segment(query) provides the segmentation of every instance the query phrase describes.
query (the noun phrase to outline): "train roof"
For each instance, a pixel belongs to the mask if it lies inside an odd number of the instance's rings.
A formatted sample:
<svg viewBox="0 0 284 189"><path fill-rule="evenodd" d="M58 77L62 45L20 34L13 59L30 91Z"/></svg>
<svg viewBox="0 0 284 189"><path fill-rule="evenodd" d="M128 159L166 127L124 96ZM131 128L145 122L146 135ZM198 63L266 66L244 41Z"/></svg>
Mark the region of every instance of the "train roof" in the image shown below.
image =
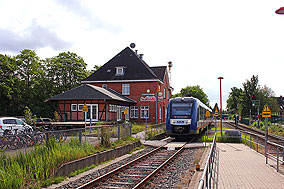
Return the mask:
<svg viewBox="0 0 284 189"><path fill-rule="evenodd" d="M193 97L174 97L176 98L171 98L170 101L177 101L175 102L182 101L188 102L191 101L195 101L201 106L206 109L207 109L212 112L211 108L210 108L203 103L197 98Z"/></svg>

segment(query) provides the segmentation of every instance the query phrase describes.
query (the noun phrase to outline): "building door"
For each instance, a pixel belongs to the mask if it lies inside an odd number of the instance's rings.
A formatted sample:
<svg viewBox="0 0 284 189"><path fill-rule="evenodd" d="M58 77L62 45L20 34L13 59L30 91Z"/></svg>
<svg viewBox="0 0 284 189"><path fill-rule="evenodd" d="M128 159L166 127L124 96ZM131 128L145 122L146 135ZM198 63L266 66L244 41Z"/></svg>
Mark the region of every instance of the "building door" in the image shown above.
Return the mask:
<svg viewBox="0 0 284 189"><path fill-rule="evenodd" d="M121 121L122 117L122 113L121 108L122 110L121 106L117 106L117 121Z"/></svg>
<svg viewBox="0 0 284 189"><path fill-rule="evenodd" d="M86 121L98 121L98 104L87 104L88 110L88 112L86 114Z"/></svg>

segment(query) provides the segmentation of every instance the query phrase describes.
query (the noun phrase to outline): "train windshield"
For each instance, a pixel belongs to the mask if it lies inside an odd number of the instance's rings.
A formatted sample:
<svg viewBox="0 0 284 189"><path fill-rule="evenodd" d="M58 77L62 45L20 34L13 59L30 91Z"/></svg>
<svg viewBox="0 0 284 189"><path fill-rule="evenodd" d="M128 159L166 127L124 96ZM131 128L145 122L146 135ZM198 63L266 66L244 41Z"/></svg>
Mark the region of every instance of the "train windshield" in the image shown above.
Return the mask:
<svg viewBox="0 0 284 189"><path fill-rule="evenodd" d="M191 116L192 106L192 102L174 102L173 101L171 109L172 108L171 118L190 118Z"/></svg>

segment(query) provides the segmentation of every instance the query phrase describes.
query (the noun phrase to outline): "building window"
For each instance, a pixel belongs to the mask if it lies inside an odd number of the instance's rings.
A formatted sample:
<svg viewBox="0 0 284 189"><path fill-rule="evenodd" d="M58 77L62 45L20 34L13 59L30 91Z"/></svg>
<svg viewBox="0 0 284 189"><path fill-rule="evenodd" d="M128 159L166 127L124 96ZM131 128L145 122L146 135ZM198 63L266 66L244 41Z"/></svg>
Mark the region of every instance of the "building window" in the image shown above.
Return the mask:
<svg viewBox="0 0 284 189"><path fill-rule="evenodd" d="M77 111L77 104L72 104L71 107L71 111Z"/></svg>
<svg viewBox="0 0 284 189"><path fill-rule="evenodd" d="M160 105L159 112L159 118L161 121L162 117L162 110Z"/></svg>
<svg viewBox="0 0 284 189"><path fill-rule="evenodd" d="M112 112L116 112L117 108L116 110L116 105L109 104L109 111Z"/></svg>
<svg viewBox="0 0 284 189"><path fill-rule="evenodd" d="M164 87L164 94L163 95L165 99L166 97L166 91Z"/></svg>
<svg viewBox="0 0 284 189"><path fill-rule="evenodd" d="M129 95L130 93L130 85L128 84L122 84L122 95Z"/></svg>
<svg viewBox="0 0 284 189"><path fill-rule="evenodd" d="M147 106L141 106L140 108L141 116L139 117L144 118L149 118L149 107Z"/></svg>
<svg viewBox="0 0 284 189"><path fill-rule="evenodd" d="M130 118L138 118L139 116L138 110L138 106L131 106L130 109Z"/></svg>
<svg viewBox="0 0 284 189"><path fill-rule="evenodd" d="M116 67L116 76L123 76L124 74L124 67Z"/></svg>
<svg viewBox="0 0 284 189"><path fill-rule="evenodd" d="M102 84L102 88L107 89L107 84Z"/></svg>
<svg viewBox="0 0 284 189"><path fill-rule="evenodd" d="M78 111L82 111L83 105L84 104L79 104L78 107Z"/></svg>
<svg viewBox="0 0 284 189"><path fill-rule="evenodd" d="M159 92L161 89L160 84L158 87Z"/></svg>

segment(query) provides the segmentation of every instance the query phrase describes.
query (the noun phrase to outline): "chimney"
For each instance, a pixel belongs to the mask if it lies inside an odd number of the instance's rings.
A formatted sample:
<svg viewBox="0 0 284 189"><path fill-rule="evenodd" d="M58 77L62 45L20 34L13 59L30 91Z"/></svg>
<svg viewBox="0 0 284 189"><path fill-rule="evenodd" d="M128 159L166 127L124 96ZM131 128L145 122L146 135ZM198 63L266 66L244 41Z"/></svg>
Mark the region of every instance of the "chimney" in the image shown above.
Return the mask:
<svg viewBox="0 0 284 189"><path fill-rule="evenodd" d="M138 55L138 50L135 50L136 55Z"/></svg>

